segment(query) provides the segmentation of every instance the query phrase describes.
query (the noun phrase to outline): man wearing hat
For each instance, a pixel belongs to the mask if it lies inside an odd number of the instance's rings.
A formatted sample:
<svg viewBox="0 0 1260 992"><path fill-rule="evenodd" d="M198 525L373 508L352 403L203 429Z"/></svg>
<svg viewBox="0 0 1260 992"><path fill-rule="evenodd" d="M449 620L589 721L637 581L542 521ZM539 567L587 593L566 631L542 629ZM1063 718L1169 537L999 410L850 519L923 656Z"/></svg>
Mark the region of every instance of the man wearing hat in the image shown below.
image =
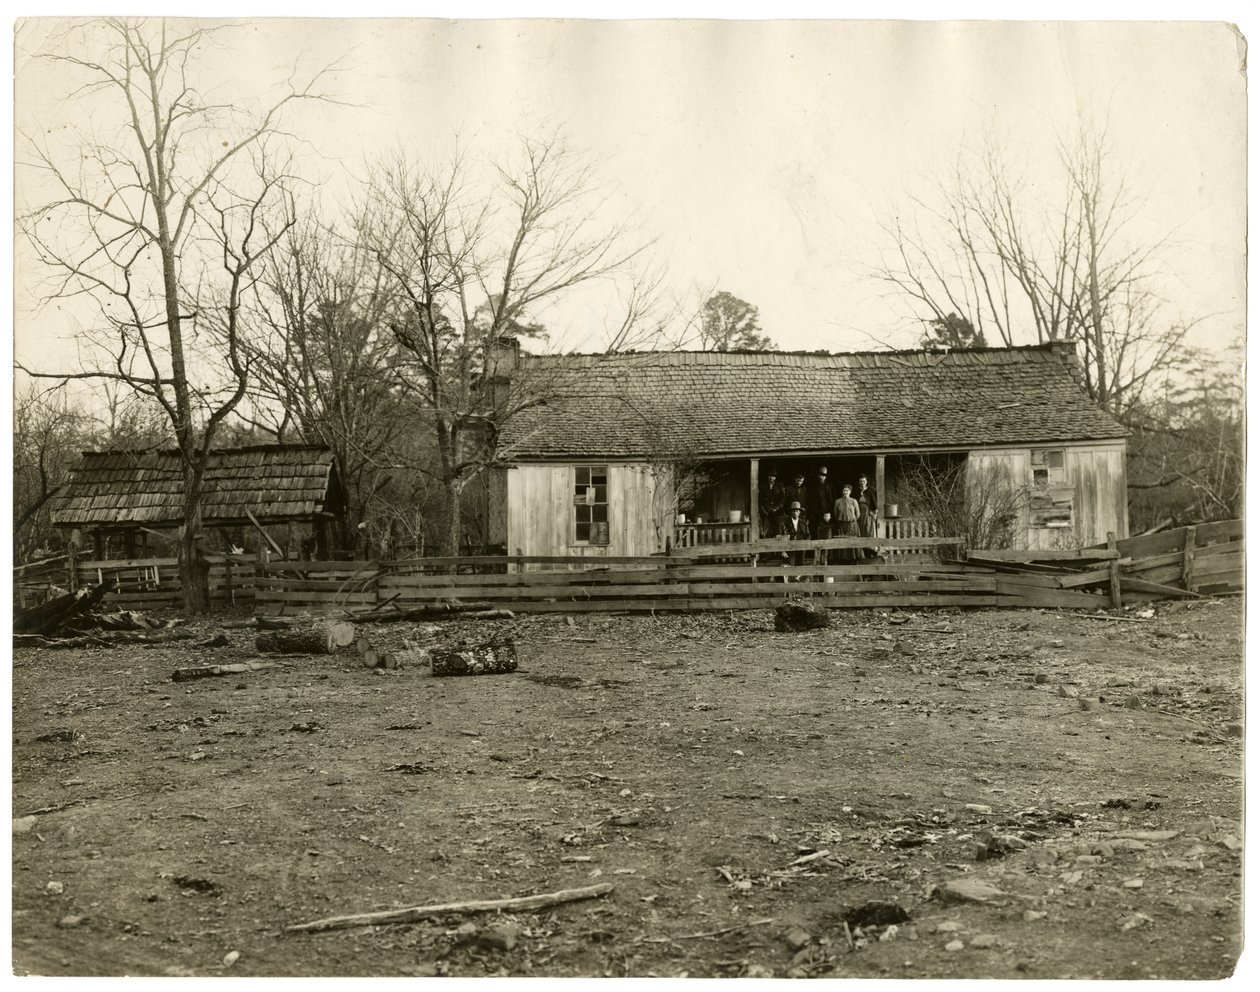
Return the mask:
<svg viewBox="0 0 1260 992"><path fill-rule="evenodd" d="M788 510L779 533L781 539L804 541L810 539L810 529L808 521L804 518L803 507L799 501L792 501L789 505ZM795 566L804 565L804 552L791 552L789 558L789 564Z"/></svg>

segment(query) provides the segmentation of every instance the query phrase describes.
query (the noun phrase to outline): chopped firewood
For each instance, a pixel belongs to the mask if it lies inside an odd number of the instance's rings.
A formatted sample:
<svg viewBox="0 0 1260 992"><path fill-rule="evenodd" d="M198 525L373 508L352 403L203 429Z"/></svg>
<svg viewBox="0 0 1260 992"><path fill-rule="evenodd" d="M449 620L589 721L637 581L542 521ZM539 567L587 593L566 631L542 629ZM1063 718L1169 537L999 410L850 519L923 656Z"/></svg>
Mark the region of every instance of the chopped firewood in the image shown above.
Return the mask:
<svg viewBox="0 0 1260 992"><path fill-rule="evenodd" d="M221 631L213 637L203 642L199 642L196 646L200 648L207 648L228 646L230 642L224 633Z"/></svg>
<svg viewBox="0 0 1260 992"><path fill-rule="evenodd" d="M430 905L326 918L286 927L288 932L317 932L354 927L413 922L437 916L465 913L502 912L529 912L567 903L601 897L612 892L615 887L610 883L602 883L586 887L559 891L553 893L504 899Z"/></svg>
<svg viewBox="0 0 1260 992"><path fill-rule="evenodd" d="M518 666L515 644L510 638L477 645L469 645L462 642L449 648L433 648L430 653L430 662L433 676L447 676L493 674L513 672Z"/></svg>
<svg viewBox="0 0 1260 992"><path fill-rule="evenodd" d="M177 669L172 675L172 681L184 681L210 677L259 671L275 667L270 664L249 662L181 669Z"/></svg>
<svg viewBox="0 0 1260 992"><path fill-rule="evenodd" d="M292 654L333 654L337 647L335 635L327 625L310 628L294 630L289 629L260 632L255 639L256 649L260 652L268 652Z"/></svg>

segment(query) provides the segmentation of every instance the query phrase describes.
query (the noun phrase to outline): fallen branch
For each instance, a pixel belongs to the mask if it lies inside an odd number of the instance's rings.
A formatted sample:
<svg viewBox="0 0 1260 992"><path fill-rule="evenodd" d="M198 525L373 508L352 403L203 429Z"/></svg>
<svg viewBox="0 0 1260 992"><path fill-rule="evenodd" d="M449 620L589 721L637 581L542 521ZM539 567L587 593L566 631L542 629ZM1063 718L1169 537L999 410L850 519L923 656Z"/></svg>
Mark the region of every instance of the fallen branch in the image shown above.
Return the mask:
<svg viewBox="0 0 1260 992"><path fill-rule="evenodd" d="M635 943L667 943L680 940L710 938L723 935L757 926L766 925L774 922L774 918L765 918L706 932L663 938L653 938L641 937Z"/></svg>
<svg viewBox="0 0 1260 992"><path fill-rule="evenodd" d="M361 926L415 922L423 919L451 914L491 912L521 912L532 911L566 903L601 897L613 891L614 887L612 883L601 883L589 887L557 891L553 893L504 899L430 905L327 918L286 927L287 932L317 932Z"/></svg>
<svg viewBox="0 0 1260 992"><path fill-rule="evenodd" d="M111 643L104 639L93 636L87 636L57 639L48 638L34 634L15 634L13 638L13 648L34 647L53 649L69 649L95 647L112 647Z"/></svg>
<svg viewBox="0 0 1260 992"><path fill-rule="evenodd" d="M486 620L495 619L514 619L516 615L509 610L496 608L488 603L471 603L467 604L437 604L385 614L374 611L349 615L345 618L351 623L390 623L404 621L427 621L453 618Z"/></svg>
<svg viewBox="0 0 1260 992"><path fill-rule="evenodd" d="M275 667L271 664L246 662L231 664L209 666L193 668L177 669L172 675L172 681L184 681L210 677L259 671Z"/></svg>
<svg viewBox="0 0 1260 992"><path fill-rule="evenodd" d="M1143 618L1117 616L1106 614L1093 614L1068 611L1061 614L1062 615L1097 620L1146 623L1150 621Z"/></svg>

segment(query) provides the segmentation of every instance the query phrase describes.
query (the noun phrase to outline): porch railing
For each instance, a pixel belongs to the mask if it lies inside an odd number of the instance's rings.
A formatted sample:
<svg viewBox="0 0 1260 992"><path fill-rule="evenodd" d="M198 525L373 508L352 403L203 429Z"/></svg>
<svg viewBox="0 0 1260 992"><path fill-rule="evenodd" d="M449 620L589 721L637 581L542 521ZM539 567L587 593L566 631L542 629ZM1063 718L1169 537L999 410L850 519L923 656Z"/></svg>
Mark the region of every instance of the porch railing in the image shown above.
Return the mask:
<svg viewBox="0 0 1260 992"><path fill-rule="evenodd" d="M914 538L943 536L938 533L938 529L928 518L922 517L879 518L877 536L890 539L897 538Z"/></svg>
<svg viewBox="0 0 1260 992"><path fill-rule="evenodd" d="M676 524L674 530L675 534L674 547L680 549L702 546L745 543L751 540L751 523L704 522L706 523Z"/></svg>

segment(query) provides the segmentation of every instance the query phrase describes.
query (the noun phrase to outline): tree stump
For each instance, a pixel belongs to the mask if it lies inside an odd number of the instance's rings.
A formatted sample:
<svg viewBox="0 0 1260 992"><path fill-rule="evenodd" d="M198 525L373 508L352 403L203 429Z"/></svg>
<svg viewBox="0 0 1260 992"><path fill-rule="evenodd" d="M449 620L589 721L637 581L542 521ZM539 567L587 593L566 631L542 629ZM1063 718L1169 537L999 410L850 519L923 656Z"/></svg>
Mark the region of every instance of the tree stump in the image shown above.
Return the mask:
<svg viewBox="0 0 1260 992"><path fill-rule="evenodd" d="M801 599L792 599L777 607L775 613L775 630L782 632L800 632L830 627L830 615L825 609Z"/></svg>
<svg viewBox="0 0 1260 992"><path fill-rule="evenodd" d="M305 628L307 629L264 631L256 635L255 643L257 651L291 654L333 654L337 646L335 636L328 627Z"/></svg>
<svg viewBox="0 0 1260 992"><path fill-rule="evenodd" d="M511 639L492 641L472 646L462 642L448 648L435 648L429 653L433 676L454 676L510 673L518 668L515 644Z"/></svg>

